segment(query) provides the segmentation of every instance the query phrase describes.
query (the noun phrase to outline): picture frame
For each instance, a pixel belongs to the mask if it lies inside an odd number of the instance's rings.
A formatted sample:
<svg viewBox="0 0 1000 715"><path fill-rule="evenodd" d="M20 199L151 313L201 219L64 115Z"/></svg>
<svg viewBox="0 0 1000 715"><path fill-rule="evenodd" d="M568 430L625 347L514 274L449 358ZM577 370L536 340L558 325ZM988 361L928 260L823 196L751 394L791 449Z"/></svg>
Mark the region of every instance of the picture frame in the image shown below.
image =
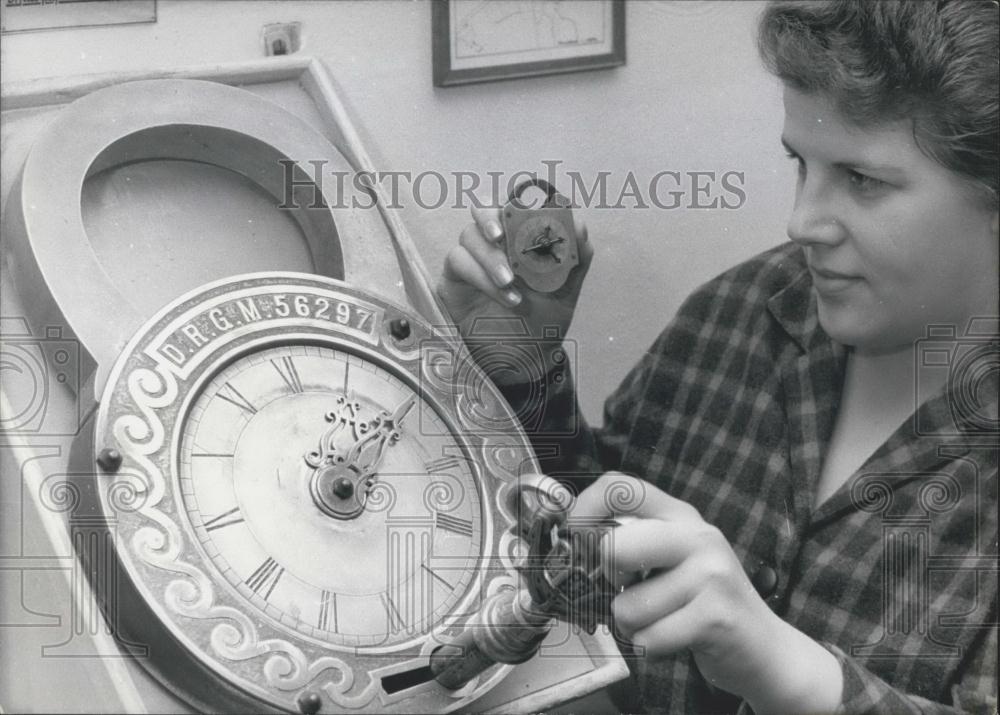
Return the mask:
<svg viewBox="0 0 1000 715"><path fill-rule="evenodd" d="M157 19L157 9L156 0L0 0L0 34L39 31L127 24L155 23Z"/></svg>
<svg viewBox="0 0 1000 715"><path fill-rule="evenodd" d="M488 2L473 2L469 0L434 0L432 5L433 77L435 86L443 87L616 67L625 64L625 0L562 0L558 2L523 3L516 0L492 0Z"/></svg>

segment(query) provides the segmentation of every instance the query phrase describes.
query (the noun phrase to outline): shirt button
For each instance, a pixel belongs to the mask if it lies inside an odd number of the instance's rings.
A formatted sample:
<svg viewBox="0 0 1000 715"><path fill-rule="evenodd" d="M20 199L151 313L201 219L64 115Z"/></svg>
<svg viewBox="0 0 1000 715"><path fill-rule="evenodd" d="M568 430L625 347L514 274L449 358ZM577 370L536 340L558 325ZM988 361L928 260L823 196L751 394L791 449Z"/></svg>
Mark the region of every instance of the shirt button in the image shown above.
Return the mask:
<svg viewBox="0 0 1000 715"><path fill-rule="evenodd" d="M765 565L758 569L752 580L752 584L760 596L765 599L773 595L777 589L778 581L778 575L774 568Z"/></svg>

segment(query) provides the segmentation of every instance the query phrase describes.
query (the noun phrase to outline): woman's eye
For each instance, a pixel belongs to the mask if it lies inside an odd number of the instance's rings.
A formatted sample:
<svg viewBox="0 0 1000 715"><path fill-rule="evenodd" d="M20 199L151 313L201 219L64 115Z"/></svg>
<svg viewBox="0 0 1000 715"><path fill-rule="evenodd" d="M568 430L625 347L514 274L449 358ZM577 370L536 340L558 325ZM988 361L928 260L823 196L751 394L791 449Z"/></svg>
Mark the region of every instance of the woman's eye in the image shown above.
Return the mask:
<svg viewBox="0 0 1000 715"><path fill-rule="evenodd" d="M848 173L848 178L852 186L857 189L864 192L871 192L885 187L887 184L879 179L851 170Z"/></svg>

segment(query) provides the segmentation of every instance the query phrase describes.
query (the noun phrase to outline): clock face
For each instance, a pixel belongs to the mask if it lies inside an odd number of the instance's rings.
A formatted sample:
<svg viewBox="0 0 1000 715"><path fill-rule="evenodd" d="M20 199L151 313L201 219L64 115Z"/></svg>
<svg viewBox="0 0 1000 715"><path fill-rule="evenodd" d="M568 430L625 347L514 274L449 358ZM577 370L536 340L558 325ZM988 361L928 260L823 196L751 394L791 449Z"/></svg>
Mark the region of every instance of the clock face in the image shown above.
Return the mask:
<svg viewBox="0 0 1000 715"><path fill-rule="evenodd" d="M478 483L467 456L435 407L393 368L342 350L308 345L284 345L260 350L234 361L214 376L196 398L185 421L181 443L179 476L185 514L212 567L250 604L280 624L338 647L378 648L404 644L429 631L455 609L472 584L487 537ZM429 528L418 534L393 533L395 522L422 522ZM452 493L453 499L433 500L437 485Z"/></svg>
<svg viewBox="0 0 1000 715"><path fill-rule="evenodd" d="M514 249L518 261L537 273L547 273L557 270L568 258L574 245L570 240L569 230L563 223L550 216L541 215L527 219L521 226L514 238Z"/></svg>
<svg viewBox="0 0 1000 715"><path fill-rule="evenodd" d="M334 280L296 274L256 274L209 284L163 310L135 336L113 369L97 416L95 451L103 472L96 481L111 539L134 596L122 598L125 633L132 623L168 637L190 662L149 668L209 710L277 709L295 712L444 712L467 705L502 680L511 666L495 666L459 690L447 690L429 676L429 654L460 632L489 596L517 585L516 561L526 550L506 501L522 473L538 471L529 445L489 380L472 368L455 337L439 336L415 317L371 295Z"/></svg>

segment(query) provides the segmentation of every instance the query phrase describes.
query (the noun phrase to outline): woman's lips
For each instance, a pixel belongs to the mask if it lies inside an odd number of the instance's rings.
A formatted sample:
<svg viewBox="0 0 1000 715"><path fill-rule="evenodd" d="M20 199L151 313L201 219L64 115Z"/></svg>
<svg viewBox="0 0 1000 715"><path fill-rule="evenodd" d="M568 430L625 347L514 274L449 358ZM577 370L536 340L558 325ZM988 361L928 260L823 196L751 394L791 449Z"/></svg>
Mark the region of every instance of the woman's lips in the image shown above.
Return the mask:
<svg viewBox="0 0 1000 715"><path fill-rule="evenodd" d="M812 274L814 284L820 292L831 293L845 290L853 286L862 279L858 276L843 273L810 265L810 271Z"/></svg>

